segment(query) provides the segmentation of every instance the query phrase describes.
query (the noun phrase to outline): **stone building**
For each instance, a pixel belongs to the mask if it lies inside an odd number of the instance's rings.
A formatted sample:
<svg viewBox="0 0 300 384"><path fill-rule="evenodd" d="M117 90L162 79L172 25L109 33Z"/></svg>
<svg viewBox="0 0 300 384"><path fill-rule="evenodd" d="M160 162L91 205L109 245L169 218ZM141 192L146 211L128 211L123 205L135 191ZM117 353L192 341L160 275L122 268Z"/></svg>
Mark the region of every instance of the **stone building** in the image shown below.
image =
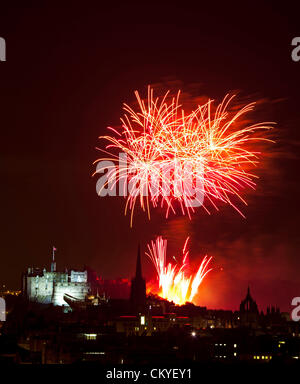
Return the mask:
<svg viewBox="0 0 300 384"><path fill-rule="evenodd" d="M240 324L243 326L253 327L257 327L259 319L259 313L257 304L253 299L250 293L250 289L248 286L247 294L244 300L243 299L240 305Z"/></svg>
<svg viewBox="0 0 300 384"><path fill-rule="evenodd" d="M56 263L53 257L51 265L51 270L47 272L46 268L42 269L29 267L26 273L23 274L22 285L22 289L23 295L27 297L29 301L37 302L43 304L49 304L51 303L56 306L68 306L67 302L64 299L64 295L68 295L77 300L84 300L90 290L90 286L88 282L88 278L87 271L77 271L73 270L69 271L61 272L56 271Z"/></svg>

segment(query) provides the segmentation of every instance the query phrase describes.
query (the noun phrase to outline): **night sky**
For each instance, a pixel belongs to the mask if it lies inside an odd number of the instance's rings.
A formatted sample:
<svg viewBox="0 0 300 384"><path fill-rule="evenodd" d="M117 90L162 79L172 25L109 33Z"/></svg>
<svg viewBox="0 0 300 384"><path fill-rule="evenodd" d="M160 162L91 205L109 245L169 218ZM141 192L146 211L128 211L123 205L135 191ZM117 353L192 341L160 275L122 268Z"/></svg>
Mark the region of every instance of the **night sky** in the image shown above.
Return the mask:
<svg viewBox="0 0 300 384"><path fill-rule="evenodd" d="M103 278L133 277L138 241L145 250L146 244L160 234L168 238L170 255L179 253L186 237L190 235L191 262L195 263L206 254L214 256L213 269L200 289L198 303L213 308L236 309L246 293L248 283L260 309L264 309L268 304L279 305L282 310L290 311L292 298L300 295L299 221L300 163L298 154L300 140L300 63L291 60L292 38L300 35L298 10L287 5L278 7L270 2L247 5L241 2L239 8L212 4L211 8L202 2L158 2L135 5L125 2L94 6L92 2L81 6L58 7L27 1L25 7L0 3L0 36L5 38L7 46L7 62L0 62L1 192L1 256L0 283L16 289L20 287L22 271L29 266L49 266L53 244L57 249L58 268L91 266ZM159 92L178 87L196 96L207 96L220 101L227 92L238 92L240 100L259 101L257 111L251 115L254 121L275 121L277 125L272 134L277 142L268 147L258 170L257 190L245 193L249 205L242 207L246 220L229 207L222 205L209 216L200 208L191 220L179 215L165 220L163 212L153 210L150 222L143 212L136 212L132 229L129 225L129 216L124 217L124 200L120 198L99 198L96 193L93 161L100 156L95 147L100 145L98 137L106 132L106 126L118 126L123 102L134 102L134 90L145 92L148 84L155 84ZM153 266L143 258L144 273L148 280L155 277Z"/></svg>

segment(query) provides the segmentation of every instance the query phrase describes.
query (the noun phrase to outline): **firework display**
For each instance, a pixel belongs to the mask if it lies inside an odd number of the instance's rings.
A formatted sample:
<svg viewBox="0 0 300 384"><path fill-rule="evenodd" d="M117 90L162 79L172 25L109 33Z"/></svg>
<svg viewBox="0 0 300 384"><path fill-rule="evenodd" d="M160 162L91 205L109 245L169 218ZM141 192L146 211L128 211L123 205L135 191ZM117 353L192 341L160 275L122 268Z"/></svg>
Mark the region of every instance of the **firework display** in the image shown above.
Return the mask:
<svg viewBox="0 0 300 384"><path fill-rule="evenodd" d="M100 183L97 192L101 197L108 193L115 196L119 184L119 195L126 197L125 214L130 209L132 226L134 210L137 204L150 215L150 209L159 207L165 210L166 218L179 207L182 213L190 217L197 207L203 207L209 214L211 207L218 209L219 203L228 204L243 216L237 202L247 203L243 194L246 188L254 189L256 176L250 169L257 166L260 154L258 142L270 141L264 133L273 127L273 122L257 123L253 124L245 115L254 109L254 102L241 107L231 105L235 96L226 95L221 103L217 105L209 99L188 113L180 102L180 91L173 97L169 91L162 97L155 97L153 89L149 86L147 96L144 100L136 90L135 94L137 102L135 107L124 104L124 115L121 119L121 129L109 127L110 135L99 137L107 143L105 149L99 148L106 156L95 161L97 168L95 173L103 173L107 170L105 181ZM155 266L158 279L158 291L154 288L149 291L177 304L193 301L200 285L209 271L208 266L211 259L205 256L195 274L190 272L188 262L187 240L183 249L182 264L166 262L167 241L159 236L148 248L147 254Z"/></svg>
<svg viewBox="0 0 300 384"><path fill-rule="evenodd" d="M139 105L136 110L124 103L125 116L121 118L122 128L118 130L110 127L112 134L100 137L108 142L106 149L99 149L109 156L98 159L94 162L100 164L98 171L108 167L108 181L103 186L113 188L119 182L122 187L121 196L127 196L125 211L131 210L131 225L135 206L138 201L143 210L147 211L150 219L150 208L160 206L165 209L166 218L178 205L184 215L195 211L195 207L201 206L209 213L209 205L218 209L217 203L222 202L230 205L243 215L235 202L236 198L246 204L241 192L247 187L255 188L255 176L249 169L257 165L260 152L251 149L252 143L264 140L270 141L258 132L270 129L273 123L245 124L242 120L243 115L253 110L255 103L251 103L236 111L230 110L230 104L235 96L226 95L223 101L216 108L212 99L187 114L179 102L180 90L174 98L167 92L162 98L154 97L153 89L149 87L147 100L142 99L136 90L135 94ZM101 169L101 160L114 163L110 166L106 165ZM120 158L119 153L125 154L126 160Z"/></svg>
<svg viewBox="0 0 300 384"><path fill-rule="evenodd" d="M156 241L152 241L148 248L147 256L151 259L156 269L159 288L157 294L161 297L176 304L180 305L188 302L192 302L196 295L199 287L205 277L211 270L208 266L212 258L205 256L202 261L195 274L189 273L189 263L188 259L189 253L187 246L189 238L186 239L182 253L182 261L180 265L176 262L177 264L167 263L166 259L167 245L167 240L165 240L159 236Z"/></svg>

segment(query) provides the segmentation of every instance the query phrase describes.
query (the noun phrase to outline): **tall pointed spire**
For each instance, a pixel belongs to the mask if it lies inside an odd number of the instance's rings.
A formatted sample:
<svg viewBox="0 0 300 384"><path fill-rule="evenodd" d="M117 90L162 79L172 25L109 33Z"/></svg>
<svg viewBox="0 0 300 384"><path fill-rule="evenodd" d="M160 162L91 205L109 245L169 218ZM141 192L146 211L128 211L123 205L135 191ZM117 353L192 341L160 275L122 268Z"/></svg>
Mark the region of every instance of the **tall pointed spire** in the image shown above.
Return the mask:
<svg viewBox="0 0 300 384"><path fill-rule="evenodd" d="M140 248L140 244L138 244L138 250L136 266L136 273L135 277L137 278L141 278L142 277L141 260Z"/></svg>
<svg viewBox="0 0 300 384"><path fill-rule="evenodd" d="M140 243L138 246L137 260L136 263L136 273L134 278L132 279L131 284L131 292L130 294L131 308L134 312L135 313L143 312L145 310L146 300L146 283L142 276L141 257Z"/></svg>

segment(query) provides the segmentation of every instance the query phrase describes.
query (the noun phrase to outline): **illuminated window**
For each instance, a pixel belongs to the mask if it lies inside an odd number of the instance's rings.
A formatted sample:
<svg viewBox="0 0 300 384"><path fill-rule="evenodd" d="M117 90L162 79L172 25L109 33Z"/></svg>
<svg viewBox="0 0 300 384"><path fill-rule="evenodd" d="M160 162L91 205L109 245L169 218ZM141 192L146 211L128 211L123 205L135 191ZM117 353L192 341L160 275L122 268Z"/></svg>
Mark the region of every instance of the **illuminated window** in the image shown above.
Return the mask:
<svg viewBox="0 0 300 384"><path fill-rule="evenodd" d="M85 334L86 339L89 340L96 340L97 338L97 334Z"/></svg>
<svg viewBox="0 0 300 384"><path fill-rule="evenodd" d="M84 352L84 354L89 355L105 355L105 352L96 352L92 351L94 352Z"/></svg>
<svg viewBox="0 0 300 384"><path fill-rule="evenodd" d="M237 344L234 344L234 348L237 348Z"/></svg>
<svg viewBox="0 0 300 384"><path fill-rule="evenodd" d="M237 354L238 353L234 352L234 356L237 356Z"/></svg>
<svg viewBox="0 0 300 384"><path fill-rule="evenodd" d="M140 320L140 324L143 325L145 325L145 316L141 316Z"/></svg>

